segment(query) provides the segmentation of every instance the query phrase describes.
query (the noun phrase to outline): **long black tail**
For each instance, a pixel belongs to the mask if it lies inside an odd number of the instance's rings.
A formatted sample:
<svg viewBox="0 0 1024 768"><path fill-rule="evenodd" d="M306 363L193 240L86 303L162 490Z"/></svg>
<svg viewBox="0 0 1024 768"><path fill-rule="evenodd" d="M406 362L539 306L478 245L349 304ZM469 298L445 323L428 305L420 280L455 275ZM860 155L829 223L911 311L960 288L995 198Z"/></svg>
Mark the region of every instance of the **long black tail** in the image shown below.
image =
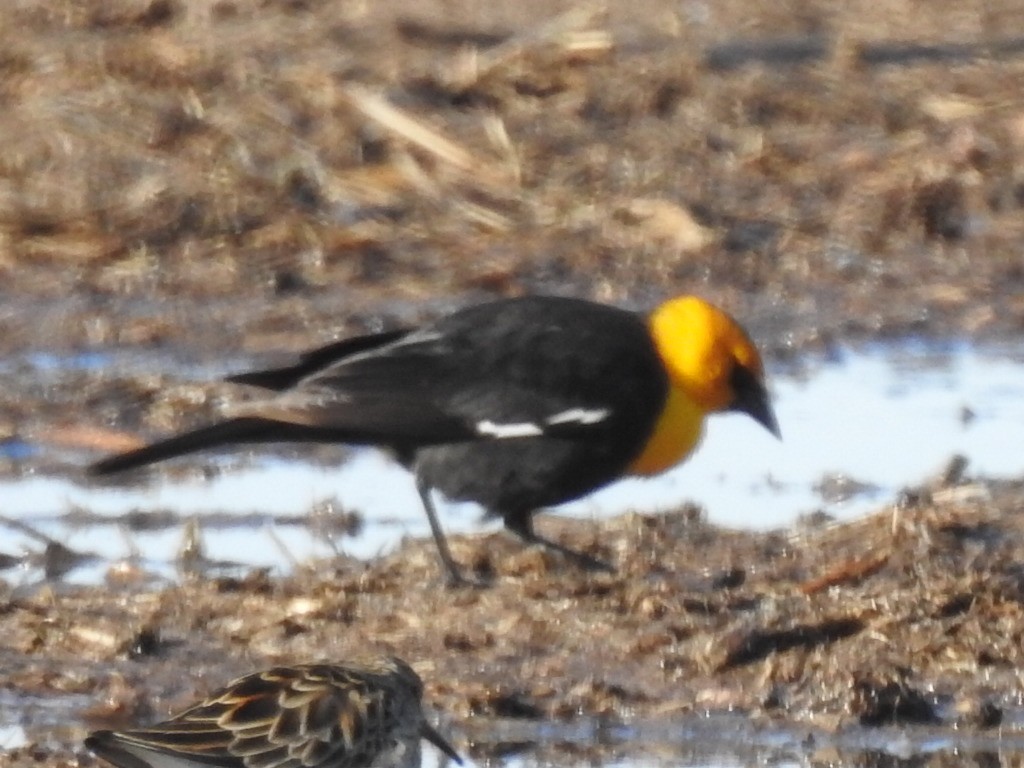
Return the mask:
<svg viewBox="0 0 1024 768"><path fill-rule="evenodd" d="M235 418L180 434L131 451L111 456L93 464L87 469L90 475L104 475L132 469L190 453L233 444L299 441L316 439L315 434L310 428L257 418Z"/></svg>

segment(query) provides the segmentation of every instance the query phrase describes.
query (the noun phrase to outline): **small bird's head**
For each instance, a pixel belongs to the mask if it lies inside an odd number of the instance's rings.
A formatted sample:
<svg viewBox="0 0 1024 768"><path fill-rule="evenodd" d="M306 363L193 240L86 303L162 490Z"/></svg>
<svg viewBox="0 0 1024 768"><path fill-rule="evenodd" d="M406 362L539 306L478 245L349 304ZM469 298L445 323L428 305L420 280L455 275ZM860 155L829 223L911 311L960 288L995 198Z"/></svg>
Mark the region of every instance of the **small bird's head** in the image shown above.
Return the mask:
<svg viewBox="0 0 1024 768"><path fill-rule="evenodd" d="M663 303L650 316L650 326L659 352L666 366L673 384L684 392L706 412L737 411L748 414L774 435L780 438L780 432L765 384L763 364L759 353L747 334L733 318L720 309L694 296L681 296Z"/></svg>

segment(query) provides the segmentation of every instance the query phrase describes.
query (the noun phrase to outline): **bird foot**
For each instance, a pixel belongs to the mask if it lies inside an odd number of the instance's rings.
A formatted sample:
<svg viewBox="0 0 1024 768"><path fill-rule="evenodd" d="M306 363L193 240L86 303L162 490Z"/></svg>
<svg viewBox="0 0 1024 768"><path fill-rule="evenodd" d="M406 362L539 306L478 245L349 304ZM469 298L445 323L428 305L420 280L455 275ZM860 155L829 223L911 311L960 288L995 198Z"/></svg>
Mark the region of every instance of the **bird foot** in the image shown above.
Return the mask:
<svg viewBox="0 0 1024 768"><path fill-rule="evenodd" d="M570 561L583 570L590 572L598 572L615 573L616 569L610 563L585 553L572 549L540 535L533 530L531 520L524 524L518 521L506 519L506 529L518 536L525 543L538 545L561 556Z"/></svg>

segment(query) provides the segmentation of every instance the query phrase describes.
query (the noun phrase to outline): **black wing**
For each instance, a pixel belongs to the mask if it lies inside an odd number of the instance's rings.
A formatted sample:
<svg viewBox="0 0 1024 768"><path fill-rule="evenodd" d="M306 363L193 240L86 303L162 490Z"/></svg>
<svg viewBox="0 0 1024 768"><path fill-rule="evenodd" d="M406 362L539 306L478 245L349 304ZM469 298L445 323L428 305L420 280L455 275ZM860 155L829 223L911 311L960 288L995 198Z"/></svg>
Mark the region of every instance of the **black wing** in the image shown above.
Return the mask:
<svg viewBox="0 0 1024 768"><path fill-rule="evenodd" d="M394 331L337 342L304 355L296 366L236 376L232 379L284 391L265 400L248 403L232 409L230 420L102 461L90 469L95 474L119 471L194 451L227 444L296 441L386 445L404 452L415 447L467 441L545 436L585 439L594 434L614 434L624 454L632 454L648 435L664 403L669 384L643 318L626 311L579 300L533 297L494 302L465 309L417 331Z"/></svg>
<svg viewBox="0 0 1024 768"><path fill-rule="evenodd" d="M328 429L354 428L377 437L370 442L434 444L463 440L545 435L580 437L607 429L645 434L659 413L667 395L668 380L643 319L631 312L577 300L536 297L495 302L466 309L382 346L340 360L299 381L294 388L245 415L268 415L293 423L313 424Z"/></svg>
<svg viewBox="0 0 1024 768"><path fill-rule="evenodd" d="M290 366L247 372L227 377L226 381L255 386L276 391L280 391L293 387L303 379L333 364L355 355L382 347L409 334L411 329L397 329L388 331L342 339L301 354L298 362Z"/></svg>

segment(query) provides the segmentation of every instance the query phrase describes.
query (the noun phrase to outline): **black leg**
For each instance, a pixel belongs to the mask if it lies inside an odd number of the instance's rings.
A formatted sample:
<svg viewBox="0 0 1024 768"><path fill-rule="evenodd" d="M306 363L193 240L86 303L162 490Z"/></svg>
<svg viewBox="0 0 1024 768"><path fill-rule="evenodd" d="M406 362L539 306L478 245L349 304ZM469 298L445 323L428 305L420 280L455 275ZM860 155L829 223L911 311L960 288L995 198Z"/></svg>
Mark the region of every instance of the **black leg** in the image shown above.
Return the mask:
<svg viewBox="0 0 1024 768"><path fill-rule="evenodd" d="M562 555L572 561L585 570L592 571L601 571L614 573L615 569L611 564L584 553L573 550L547 538L541 536L534 531L532 513L512 513L503 515L504 524L507 530L513 533L526 543L537 544Z"/></svg>
<svg viewBox="0 0 1024 768"><path fill-rule="evenodd" d="M450 586L464 586L470 584L461 574L451 554L443 531L440 526L432 499L430 487L417 477L416 482L418 491L427 516L443 567L447 574Z"/></svg>

